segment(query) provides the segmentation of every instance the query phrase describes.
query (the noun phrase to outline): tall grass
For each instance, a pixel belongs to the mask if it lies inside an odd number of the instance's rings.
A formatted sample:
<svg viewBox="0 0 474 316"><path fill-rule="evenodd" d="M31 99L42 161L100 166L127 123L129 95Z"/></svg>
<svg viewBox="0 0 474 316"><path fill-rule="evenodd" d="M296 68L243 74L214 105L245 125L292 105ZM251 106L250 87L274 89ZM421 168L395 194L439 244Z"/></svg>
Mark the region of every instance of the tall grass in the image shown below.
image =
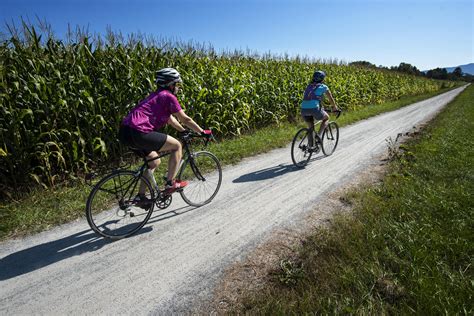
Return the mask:
<svg viewBox="0 0 474 316"><path fill-rule="evenodd" d="M116 133L121 120L128 110L155 88L154 81L155 71L163 67L175 67L181 72L185 82L183 93L179 98L186 110L201 125L212 128L218 136L238 135L245 131L292 119L297 115L297 106L304 88L314 69L324 69L328 74L328 83L342 108L351 109L397 99L401 96L432 92L450 84L389 72L372 70L337 64L325 64L298 58L263 56L239 52L217 54L212 47L195 43L168 42L138 35L124 39L122 35L110 31L105 38L89 35L86 30L79 28L64 41L56 39L47 27L39 30L25 21L20 28L10 28L10 37L5 36L0 46L0 185L3 193L30 186L33 182L48 188L65 179L73 178L121 155L121 149L116 139Z"/></svg>

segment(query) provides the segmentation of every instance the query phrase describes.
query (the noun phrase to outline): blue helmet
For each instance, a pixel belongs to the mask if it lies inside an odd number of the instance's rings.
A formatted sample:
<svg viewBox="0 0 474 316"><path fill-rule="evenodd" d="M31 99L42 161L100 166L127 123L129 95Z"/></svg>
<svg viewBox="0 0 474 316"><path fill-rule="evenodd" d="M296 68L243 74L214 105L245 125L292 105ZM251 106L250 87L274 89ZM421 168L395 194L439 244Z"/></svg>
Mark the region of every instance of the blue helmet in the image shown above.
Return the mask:
<svg viewBox="0 0 474 316"><path fill-rule="evenodd" d="M324 71L316 71L315 73L314 71L313 77L313 81L316 82L321 82L325 79L326 75Z"/></svg>

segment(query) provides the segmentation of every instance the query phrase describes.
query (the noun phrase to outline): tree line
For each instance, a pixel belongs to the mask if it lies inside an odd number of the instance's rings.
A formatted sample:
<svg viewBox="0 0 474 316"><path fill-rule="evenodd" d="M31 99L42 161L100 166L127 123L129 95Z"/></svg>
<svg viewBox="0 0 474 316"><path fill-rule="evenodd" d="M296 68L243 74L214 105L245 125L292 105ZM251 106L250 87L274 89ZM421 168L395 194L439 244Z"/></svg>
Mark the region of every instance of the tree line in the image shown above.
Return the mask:
<svg viewBox="0 0 474 316"><path fill-rule="evenodd" d="M437 68L426 71L427 72L421 71L411 64L402 62L397 66L387 67L381 66L377 66L367 61L357 61L349 63L351 65L377 69L384 69L384 70L400 72L423 77L441 80L463 81L470 82L474 82L474 76L470 74L463 73L461 67L456 67L454 71L450 73L444 68Z"/></svg>

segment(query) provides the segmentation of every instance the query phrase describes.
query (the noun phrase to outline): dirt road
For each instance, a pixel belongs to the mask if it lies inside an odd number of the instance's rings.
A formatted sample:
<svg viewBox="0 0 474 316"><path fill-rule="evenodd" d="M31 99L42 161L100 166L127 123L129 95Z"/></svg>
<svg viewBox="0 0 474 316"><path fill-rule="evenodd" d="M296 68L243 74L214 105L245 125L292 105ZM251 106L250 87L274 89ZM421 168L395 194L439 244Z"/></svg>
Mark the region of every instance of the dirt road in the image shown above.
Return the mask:
<svg viewBox="0 0 474 316"><path fill-rule="evenodd" d="M95 236L84 219L25 239L8 241L0 244L0 314L159 314L189 311L193 304L208 298L214 286L228 266L243 258L271 232L277 228L296 225L328 191L342 185L387 148L386 139L407 131L430 118L464 89L459 88L444 94L341 129L341 139L336 152L327 159L318 154L305 169L295 169L291 163L289 146L266 154L246 159L237 165L224 168L222 189L211 204L197 209L186 206L178 194L168 210L154 213L149 223L136 236L116 242L110 242Z"/></svg>

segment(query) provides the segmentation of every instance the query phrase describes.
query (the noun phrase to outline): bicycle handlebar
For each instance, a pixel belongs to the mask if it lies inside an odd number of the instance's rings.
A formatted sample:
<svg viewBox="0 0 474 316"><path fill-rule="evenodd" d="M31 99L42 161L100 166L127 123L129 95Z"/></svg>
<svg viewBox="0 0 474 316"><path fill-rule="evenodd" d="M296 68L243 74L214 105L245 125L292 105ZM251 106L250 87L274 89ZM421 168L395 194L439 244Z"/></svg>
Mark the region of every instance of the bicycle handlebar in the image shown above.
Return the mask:
<svg viewBox="0 0 474 316"><path fill-rule="evenodd" d="M213 134L208 135L202 134L198 134L194 132L187 130L186 131L178 133L178 137L184 142L188 142L193 138L205 138L205 146L207 146L210 141L215 140Z"/></svg>
<svg viewBox="0 0 474 316"><path fill-rule="evenodd" d="M339 118L340 114L341 116L342 111L343 110L339 109L335 111L329 110L325 111L328 113L337 113L336 118L336 119Z"/></svg>

